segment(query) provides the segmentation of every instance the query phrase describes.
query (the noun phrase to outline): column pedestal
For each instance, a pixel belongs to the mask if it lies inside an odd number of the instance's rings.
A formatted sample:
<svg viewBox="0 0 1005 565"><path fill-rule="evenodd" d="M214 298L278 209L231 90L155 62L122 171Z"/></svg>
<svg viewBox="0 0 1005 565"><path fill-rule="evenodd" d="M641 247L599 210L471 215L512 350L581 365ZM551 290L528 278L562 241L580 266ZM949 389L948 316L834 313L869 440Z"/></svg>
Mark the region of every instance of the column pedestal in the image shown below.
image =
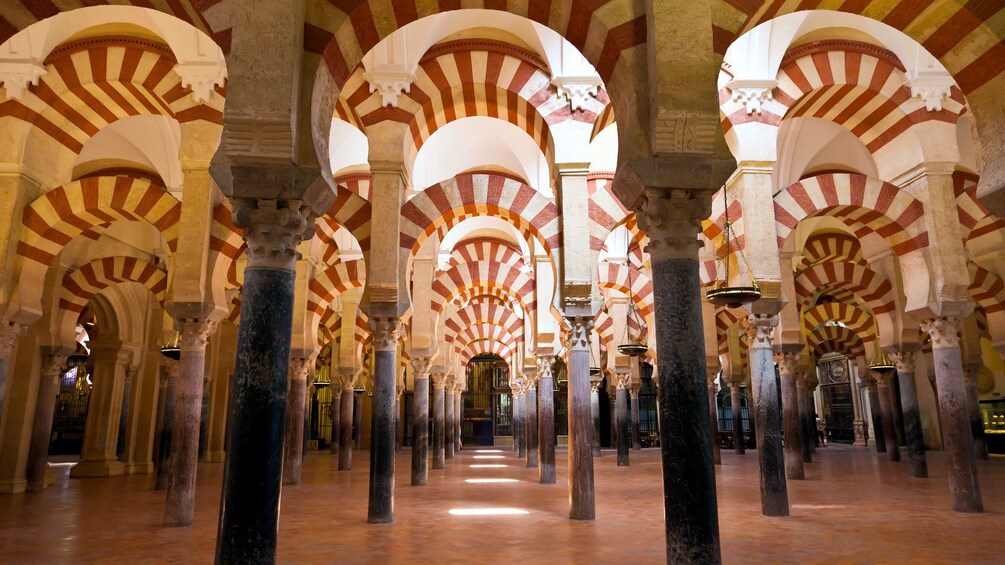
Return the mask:
<svg viewBox="0 0 1005 565"><path fill-rule="evenodd" d="M555 460L555 444L554 397L552 363L553 356L548 355L538 356L538 436L539 458L539 483L544 484L552 484L556 483Z"/></svg>
<svg viewBox="0 0 1005 565"><path fill-rule="evenodd" d="M771 342L771 334L777 324L778 316L760 315L750 315L747 331L754 412L756 442L760 469L760 478L762 514L769 516L785 516L789 514L784 456L780 423L780 415Z"/></svg>
<svg viewBox="0 0 1005 565"><path fill-rule="evenodd" d="M428 439L429 380L430 362L429 357L416 357L411 360L415 373L413 396L412 449L411 460L411 485L416 486L426 485L428 481Z"/></svg>

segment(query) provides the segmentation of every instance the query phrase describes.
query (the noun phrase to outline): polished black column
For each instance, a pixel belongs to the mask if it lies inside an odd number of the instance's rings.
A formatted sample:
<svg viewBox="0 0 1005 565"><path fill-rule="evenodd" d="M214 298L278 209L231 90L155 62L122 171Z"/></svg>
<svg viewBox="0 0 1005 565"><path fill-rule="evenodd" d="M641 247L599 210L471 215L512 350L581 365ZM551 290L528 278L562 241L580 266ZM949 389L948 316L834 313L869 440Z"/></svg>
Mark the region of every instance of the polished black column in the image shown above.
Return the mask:
<svg viewBox="0 0 1005 565"><path fill-rule="evenodd" d="M444 443L445 437L445 424L444 420L445 404L445 389L447 374L442 373L434 373L432 377L433 383L433 429L432 452L432 469L444 469L445 449Z"/></svg>
<svg viewBox="0 0 1005 565"><path fill-rule="evenodd" d="M893 376L893 371L881 374L873 371L873 377L877 382L877 390L881 420L882 434L885 438L888 460L895 462L900 461L900 455L895 428L895 422L893 413L895 409L894 397L891 383ZM881 432L877 431L877 436Z"/></svg>
<svg viewBox="0 0 1005 565"><path fill-rule="evenodd" d="M538 408L536 382L536 374L528 371L525 377L525 426L527 467L535 469L538 465L538 421L537 410Z"/></svg>
<svg viewBox="0 0 1005 565"><path fill-rule="evenodd" d="M787 345L780 346L775 358L779 368L781 385L783 422L785 475L789 479L802 480L806 477L803 465L803 440L802 431L803 421L800 417L799 408L799 393L796 382L796 366L800 357L799 351L804 347L800 344L795 346Z"/></svg>
<svg viewBox="0 0 1005 565"><path fill-rule="evenodd" d="M299 210L299 201L260 200L235 202L234 219L248 243L248 262L245 271L235 365L231 391L226 460L216 554L216 563L270 563L275 561L280 499L290 340L293 315L296 247L309 224Z"/></svg>
<svg viewBox="0 0 1005 565"><path fill-rule="evenodd" d="M444 407L444 455L445 459L453 459L456 445L454 436L455 432L454 411L455 406L454 397L454 386L452 383L445 386Z"/></svg>
<svg viewBox="0 0 1005 565"><path fill-rule="evenodd" d="M401 327L400 319L392 317L372 316L369 323L375 350L372 398L368 512L368 523L389 523L393 521L395 455L395 425L397 352L398 338Z"/></svg>
<svg viewBox="0 0 1005 565"><path fill-rule="evenodd" d="M961 353L959 345L959 334L961 323L960 318L944 317L924 322L921 328L931 336L945 449L948 455L948 469L953 511L975 513L983 512L983 503L978 478L972 432L969 419Z"/></svg>
<svg viewBox="0 0 1005 565"><path fill-rule="evenodd" d="M430 363L429 357L414 357L411 362L415 371L413 397L412 445L411 462L411 482L412 486L426 485L428 480L428 451L429 385Z"/></svg>
<svg viewBox="0 0 1005 565"><path fill-rule="evenodd" d="M778 321L777 315L749 315L748 334L752 398L758 456L759 460L762 514L769 516L787 516L789 512L784 456L780 423L781 419L771 341L772 332Z"/></svg>
<svg viewBox="0 0 1005 565"><path fill-rule="evenodd" d="M617 445L617 466L628 466L630 462L629 452L630 436L629 391L631 384L631 373L617 373L616 378L617 384L615 402L615 422Z"/></svg>
<svg viewBox="0 0 1005 565"><path fill-rule="evenodd" d="M36 405L33 420L33 424L26 469L27 491L38 491L45 488L45 476L48 465L47 461L51 439L51 435L56 398L59 391L59 381L66 363L67 355L61 351L42 355L42 365Z"/></svg>
<svg viewBox="0 0 1005 565"><path fill-rule="evenodd" d="M745 454L744 426L743 422L742 409L741 383L738 377L734 377L738 382L729 381L731 408L733 423L734 449L734 453L741 455Z"/></svg>
<svg viewBox="0 0 1005 565"><path fill-rule="evenodd" d="M310 367L310 359L290 358L290 376L284 449L285 453L283 468L283 485L300 485L303 456L304 427L307 387L307 378Z"/></svg>
<svg viewBox="0 0 1005 565"><path fill-rule="evenodd" d="M554 395L554 384L552 368L553 355L542 355L537 358L538 362L538 437L539 459L539 482L543 484L552 484L556 483L555 460L555 446Z"/></svg>
<svg viewBox="0 0 1005 565"><path fill-rule="evenodd" d="M568 474L570 498L569 518L576 520L595 520L595 492L593 459L594 429L594 420L591 407L589 360L592 319L583 317L570 318L571 331L569 344L568 421L569 436L568 443Z"/></svg>
<svg viewBox="0 0 1005 565"><path fill-rule="evenodd" d="M916 346L900 348L891 352L890 357L896 366L897 376L900 392L905 430L905 439L911 478L928 478L927 463L916 387L914 379L914 368L917 355Z"/></svg>
<svg viewBox="0 0 1005 565"><path fill-rule="evenodd" d="M526 399L523 385L519 383L515 383L514 388L514 440L519 458L525 458L527 449L526 438Z"/></svg>
<svg viewBox="0 0 1005 565"><path fill-rule="evenodd" d="M178 361L171 359L163 359L161 369L162 378L166 380L166 384L162 389L164 396L164 408L159 425L158 451L155 455L157 461L156 468L155 490L163 490L167 489L171 471L169 463L171 451L172 434L179 367Z"/></svg>

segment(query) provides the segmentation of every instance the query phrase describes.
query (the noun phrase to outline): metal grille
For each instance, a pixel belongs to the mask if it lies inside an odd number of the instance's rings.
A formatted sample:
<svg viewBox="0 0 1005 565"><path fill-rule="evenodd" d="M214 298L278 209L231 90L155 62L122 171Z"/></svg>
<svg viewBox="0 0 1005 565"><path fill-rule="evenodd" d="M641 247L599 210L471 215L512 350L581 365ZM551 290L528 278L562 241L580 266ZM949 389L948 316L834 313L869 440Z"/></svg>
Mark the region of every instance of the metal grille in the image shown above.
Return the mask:
<svg viewBox="0 0 1005 565"><path fill-rule="evenodd" d="M78 455L81 451L88 407L92 387L86 370L83 365L75 365L63 373L59 383L59 391L57 395L49 451L49 455Z"/></svg>

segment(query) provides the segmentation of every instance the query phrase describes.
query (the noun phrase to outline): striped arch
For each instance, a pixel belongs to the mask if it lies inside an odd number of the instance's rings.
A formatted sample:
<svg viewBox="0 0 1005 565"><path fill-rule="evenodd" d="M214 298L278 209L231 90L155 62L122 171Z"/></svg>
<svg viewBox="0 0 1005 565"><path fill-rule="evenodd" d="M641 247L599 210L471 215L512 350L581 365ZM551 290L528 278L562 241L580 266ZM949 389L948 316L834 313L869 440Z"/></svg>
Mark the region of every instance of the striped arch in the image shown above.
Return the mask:
<svg viewBox="0 0 1005 565"><path fill-rule="evenodd" d="M601 264L598 280L598 284L601 289L611 289L631 297L639 314L648 320L654 312L653 291L652 279L633 265L629 267L618 263L606 262L606 267ZM631 279L631 288L629 288L629 275Z"/></svg>
<svg viewBox="0 0 1005 565"><path fill-rule="evenodd" d="M774 206L779 248L783 248L799 222L809 217L824 214L835 217L856 228L854 235L860 239L872 231L886 239L898 256L928 246L928 236L923 220L923 204L907 192L891 184L862 175L842 173L820 175L801 180L777 193L774 198Z"/></svg>
<svg viewBox="0 0 1005 565"><path fill-rule="evenodd" d="M229 199L225 199L214 208L211 221L208 264L213 300L215 305L224 305L228 303L226 289L239 289L243 286L238 273L238 260L246 250L246 245L243 239L242 230L233 224ZM241 303L239 296L232 301L228 319L233 322L238 322Z"/></svg>
<svg viewBox="0 0 1005 565"><path fill-rule="evenodd" d="M728 330L735 325L740 324L740 333L743 334L746 326L746 317L737 310L725 308L716 308L715 317L717 344L717 350L719 354L728 354L729 349ZM740 342L745 343L741 336Z"/></svg>
<svg viewBox="0 0 1005 565"><path fill-rule="evenodd" d="M972 261L967 264L971 282L969 289L970 295L991 319L998 318L1005 309L1005 282L995 274Z"/></svg>
<svg viewBox="0 0 1005 565"><path fill-rule="evenodd" d="M462 363L466 363L473 357L478 355L489 354L497 355L509 363L512 363L514 348L499 341L488 338L481 338L459 346L454 348Z"/></svg>
<svg viewBox="0 0 1005 565"><path fill-rule="evenodd" d="M614 338L613 329L613 320L606 310L600 309L594 318L594 330L601 340L601 344L606 346L609 349Z"/></svg>
<svg viewBox="0 0 1005 565"><path fill-rule="evenodd" d="M612 189L614 172L598 172L587 175L587 187L589 194L590 244L591 250L598 251L603 249L609 234L629 216L632 212L625 208L613 193Z"/></svg>
<svg viewBox="0 0 1005 565"><path fill-rule="evenodd" d="M702 221L702 231L698 237L708 240L707 248L717 251L718 242L717 238L721 235L725 219L721 198L713 198L712 215L716 217L716 221L706 220ZM648 246L648 237L639 226L636 216L633 211L625 218L624 225L631 235L632 246L640 252ZM718 279L717 263L715 258L700 260L699 271L701 286L707 286ZM742 221L734 225L735 245L741 246L745 244L745 239L742 229ZM735 202L730 205L730 221L734 222L742 215L742 209L734 206ZM708 234L712 234L712 238L708 238Z"/></svg>
<svg viewBox="0 0 1005 565"><path fill-rule="evenodd" d="M526 266L522 250L518 246L510 242L490 237L479 237L466 239L456 245L451 251L450 259L456 264L467 262L475 262L486 261L502 263L518 266Z"/></svg>
<svg viewBox="0 0 1005 565"><path fill-rule="evenodd" d="M824 325L807 334L807 345L816 360L829 353L842 354L853 359L865 357L865 346L858 333L848 328L835 325Z"/></svg>
<svg viewBox="0 0 1005 565"><path fill-rule="evenodd" d="M464 174L434 185L417 194L402 207L400 245L402 249L415 253L426 238L435 233L442 236L452 227L466 218L487 215L499 217L510 222L525 235L532 235L538 238L553 256L561 246L559 212L555 204L528 185L497 174Z"/></svg>
<svg viewBox="0 0 1005 565"><path fill-rule="evenodd" d="M802 315L803 327L808 335L822 326L826 326L835 323L841 324L859 335L863 343L871 342L878 337L875 321L870 313L853 305L833 302L819 305L804 311Z"/></svg>
<svg viewBox="0 0 1005 565"><path fill-rule="evenodd" d="M508 308L497 304L483 302L476 304L470 304L452 314L445 322L446 328L446 339L451 342L467 328L482 324L498 328L513 336L519 335L522 331L524 321Z"/></svg>
<svg viewBox="0 0 1005 565"><path fill-rule="evenodd" d="M849 234L838 232L818 232L807 238L803 245L801 253L802 257L796 269L801 270L814 265L834 261L844 261L866 265L862 251L860 239Z"/></svg>
<svg viewBox="0 0 1005 565"><path fill-rule="evenodd" d="M340 96L335 104L334 111L334 118L338 119L347 123L365 135L365 126L353 107L349 103L344 96Z"/></svg>
<svg viewBox="0 0 1005 565"><path fill-rule="evenodd" d="M226 90L220 87L208 102L196 103L173 69L178 64L170 48L153 40L125 37L82 38L65 44L52 51L44 62L46 71L36 86L30 86L21 100L9 100L0 104L0 116L14 116L32 124L72 152L79 154L86 143L104 127L122 118L137 115L162 115L183 122L203 120L222 125L222 112Z"/></svg>
<svg viewBox="0 0 1005 565"><path fill-rule="evenodd" d="M533 274L515 266L496 262L483 261L475 263L461 263L437 274L432 284L433 297L429 306L438 314L443 312L444 307L462 293L477 288L480 294L488 293L492 289L500 289L515 298L520 304L524 312L533 312L536 305L534 294L536 289Z"/></svg>
<svg viewBox="0 0 1005 565"><path fill-rule="evenodd" d="M497 304L515 312L521 310L522 306L518 296L509 290L496 287L472 286L457 294L451 301L452 303L469 305L482 303L491 304Z"/></svg>
<svg viewBox="0 0 1005 565"><path fill-rule="evenodd" d="M354 260L346 262L341 262L328 266L325 270L318 272L308 285L309 290L307 301L307 309L314 313L315 317L319 318L337 296L347 290L354 288L362 288L365 281L365 266L362 260Z"/></svg>
<svg viewBox="0 0 1005 565"><path fill-rule="evenodd" d="M613 105L608 104L596 119L590 138L591 142L603 131L608 127L616 123L616 119Z"/></svg>
<svg viewBox="0 0 1005 565"><path fill-rule="evenodd" d="M959 170L953 174L954 188L956 196L958 218L963 232L963 238L965 243L978 239L985 235L1002 233L1005 228L1005 219L999 218L991 214L988 210L977 198L977 189L979 176Z"/></svg>
<svg viewBox="0 0 1005 565"><path fill-rule="evenodd" d="M339 186L360 197L369 202L371 201L371 190L373 174L367 171L356 172L341 174L335 177L335 183Z"/></svg>
<svg viewBox="0 0 1005 565"><path fill-rule="evenodd" d="M805 309L816 296L836 289L853 294L869 306L876 315L892 312L895 308L892 284L886 278L865 266L847 261L830 261L832 262L819 263L800 271L795 276L795 286L800 308Z"/></svg>
<svg viewBox="0 0 1005 565"><path fill-rule="evenodd" d="M326 233L334 233L339 227L343 227L355 237L366 257L368 254L370 245L371 227L371 204L360 196L341 186L337 186L335 190L336 196L335 200L327 212L317 220L315 227L315 234L323 239Z"/></svg>
<svg viewBox="0 0 1005 565"><path fill-rule="evenodd" d="M344 319L340 314L330 309L327 309L321 319L319 327L321 336L329 342L336 344L332 347L337 351L341 341L341 332ZM354 324L354 337L356 353L358 359L362 359L365 344L370 340L371 336L368 319L366 315L358 311Z"/></svg>
<svg viewBox="0 0 1005 565"><path fill-rule="evenodd" d="M469 326L464 328L454 336L454 342L458 344L468 344L474 341L485 339L489 339L500 342L508 347L513 348L517 346L521 341L521 334L516 334L512 333L505 328L486 323L482 323L473 326Z"/></svg>

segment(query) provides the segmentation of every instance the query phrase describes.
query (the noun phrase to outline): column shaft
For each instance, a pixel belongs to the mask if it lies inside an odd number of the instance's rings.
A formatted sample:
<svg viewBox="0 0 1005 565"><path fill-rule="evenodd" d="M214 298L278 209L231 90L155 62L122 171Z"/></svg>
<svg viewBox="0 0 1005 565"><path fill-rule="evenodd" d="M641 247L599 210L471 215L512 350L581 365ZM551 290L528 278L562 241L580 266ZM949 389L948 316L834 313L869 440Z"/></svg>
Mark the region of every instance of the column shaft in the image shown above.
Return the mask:
<svg viewBox="0 0 1005 565"><path fill-rule="evenodd" d="M538 436L539 458L539 483L544 484L552 484L556 483L555 460L555 425L553 377L551 363L551 356L538 357L539 365L538 394Z"/></svg>
<svg viewBox="0 0 1005 565"><path fill-rule="evenodd" d="M900 454L896 436L894 415L893 414L895 407L894 403L893 390L890 384L891 374L879 377L878 393L879 407L881 417L882 433L885 438L888 460L895 462L900 461ZM881 432L877 431L877 435Z"/></svg>
<svg viewBox="0 0 1005 565"><path fill-rule="evenodd" d="M979 365L972 370L965 370L965 385L968 401L967 405L971 428L977 457L984 460L988 460L990 456L987 441L985 435L985 431L979 403L979 391L977 387L977 374L980 367Z"/></svg>
<svg viewBox="0 0 1005 565"><path fill-rule="evenodd" d="M396 318L384 318L372 317L370 323L370 327L373 334L375 354L372 403L368 519L368 523L389 523L393 521L395 454L395 441L396 373L397 363L396 352L397 340L400 329L400 321Z"/></svg>
<svg viewBox="0 0 1005 565"><path fill-rule="evenodd" d="M594 429L591 403L589 364L589 337L592 321L584 318L573 318L572 323L572 334L570 338L568 396L568 475L570 498L569 518L576 520L595 520L595 493L593 455Z"/></svg>
<svg viewBox="0 0 1005 565"><path fill-rule="evenodd" d="M759 463L762 513L767 516L787 516L789 512L783 447L775 372L771 343L771 332L777 321L777 316L751 315L747 333L750 344L749 351L752 397L754 409L755 433Z"/></svg>
<svg viewBox="0 0 1005 565"><path fill-rule="evenodd" d="M874 442L878 453L883 453L887 452L886 437L884 430L880 397L878 387L874 382L867 386L867 391L874 434Z"/></svg>
<svg viewBox="0 0 1005 565"><path fill-rule="evenodd" d="M788 479L803 480L805 477L803 462L803 446L802 427L803 421L800 417L799 408L799 391L796 386L795 365L798 358L788 359L790 353L780 354L779 362L782 398L785 474ZM787 365L791 362L791 366Z"/></svg>
<svg viewBox="0 0 1005 565"><path fill-rule="evenodd" d="M290 371L291 375L289 386L284 450L283 485L298 485L301 481L301 471L303 456L303 444L307 386L306 373L308 367L300 367L307 364L308 359L290 359Z"/></svg>
<svg viewBox="0 0 1005 565"><path fill-rule="evenodd" d="M630 404L632 449L637 450L641 450L641 433L639 407L639 390L630 390Z"/></svg>
<svg viewBox="0 0 1005 565"><path fill-rule="evenodd" d="M801 446L801 456L804 463L812 463L812 445L815 441L816 435L815 430L812 429L812 422L813 418L811 410L811 403L808 392L802 378L797 378L797 400L802 441Z"/></svg>
<svg viewBox="0 0 1005 565"><path fill-rule="evenodd" d="M710 419L709 417L710 427L710 438L714 465L721 465L721 454L718 439L719 434L718 421L718 412L716 400L717 387L714 378L709 380L708 388Z"/></svg>
<svg viewBox="0 0 1005 565"><path fill-rule="evenodd" d="M60 379L66 359L65 355L49 355L43 357L44 363L42 369L34 415L32 432L29 449L26 472L27 484L25 488L29 491L38 491L45 488L45 476L48 465L47 460L50 443L56 397L58 393Z"/></svg>
<svg viewBox="0 0 1005 565"><path fill-rule="evenodd" d="M911 477L918 478L928 478L927 463L916 388L912 362L910 367L912 371L898 369L897 375L901 396L905 429L905 438Z"/></svg>
<svg viewBox="0 0 1005 565"><path fill-rule="evenodd" d="M455 445L454 436L455 430L454 411L455 405L452 387L445 389L444 402L444 417L445 421L444 430L445 435L444 440L444 455L445 459L453 459Z"/></svg>
<svg viewBox="0 0 1005 565"><path fill-rule="evenodd" d="M601 457L600 426L600 410L599 387L599 383L591 383L591 390L590 397L592 424L593 428L592 439L592 449L594 457Z"/></svg>
<svg viewBox="0 0 1005 565"><path fill-rule="evenodd" d="M734 447L734 452L740 455L744 455L745 451L744 430L742 412L742 401L740 384L730 382L730 392L731 408L733 423Z"/></svg>
<svg viewBox="0 0 1005 565"><path fill-rule="evenodd" d="M628 382L623 384L619 374L618 384L616 391L615 409L616 415L617 459L617 466L626 466L630 465L629 456L630 430L629 397Z"/></svg>
<svg viewBox="0 0 1005 565"><path fill-rule="evenodd" d="M429 391L428 358L426 358L424 371L417 363L413 394L412 450L411 461L411 484L416 486L428 484L428 429Z"/></svg>
<svg viewBox="0 0 1005 565"><path fill-rule="evenodd" d="M156 455L157 461L157 471L155 485L155 490L167 490L171 469L169 463L171 451L173 425L178 376L178 361L165 359L162 366L163 377L166 381L166 386L162 388L164 407L161 420L159 422L159 434L158 451Z"/></svg>
<svg viewBox="0 0 1005 565"><path fill-rule="evenodd" d="M461 425L463 413L463 408L462 391L456 391L454 399L455 403L454 419L455 425L455 431L454 435L455 445L455 452L459 452L462 448Z"/></svg>
<svg viewBox="0 0 1005 565"><path fill-rule="evenodd" d="M525 394L526 410L526 445L527 467L535 469L538 465L538 422L537 411L538 405L537 398L536 383L530 382Z"/></svg>
<svg viewBox="0 0 1005 565"><path fill-rule="evenodd" d="M445 449L444 443L445 437L445 425L444 421L445 411L445 398L444 383L445 375L434 375L433 390L433 416L432 469L444 469Z"/></svg>
<svg viewBox="0 0 1005 565"><path fill-rule="evenodd" d="M338 469L341 471L348 471L352 469L353 441L353 429L354 417L355 395L351 380L344 388L341 396L340 419L338 424L339 430L338 440L339 442L339 462Z"/></svg>
<svg viewBox="0 0 1005 565"><path fill-rule="evenodd" d="M515 436L515 441L517 445L518 457L525 458L527 454L526 431L526 423L525 419L526 405L525 393L521 392L516 397L514 405L516 414L515 421L516 426L514 430Z"/></svg>
<svg viewBox="0 0 1005 565"><path fill-rule="evenodd" d="M331 382L332 394L330 418L331 425L330 436L329 452L337 462L340 454L340 442L339 438L340 432L341 400L343 392L340 383L336 382Z"/></svg>

